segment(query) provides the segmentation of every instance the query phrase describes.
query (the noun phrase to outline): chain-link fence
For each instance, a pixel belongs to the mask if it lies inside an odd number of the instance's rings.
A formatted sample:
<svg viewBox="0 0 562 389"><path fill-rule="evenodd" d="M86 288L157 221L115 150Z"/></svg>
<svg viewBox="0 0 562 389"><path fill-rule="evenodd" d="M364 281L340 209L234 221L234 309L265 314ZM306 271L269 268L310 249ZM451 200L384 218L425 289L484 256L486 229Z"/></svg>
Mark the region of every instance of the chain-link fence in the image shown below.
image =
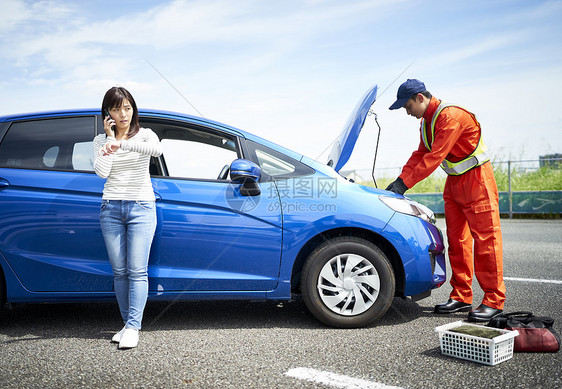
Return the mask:
<svg viewBox="0 0 562 389"><path fill-rule="evenodd" d="M562 215L562 158L542 158L537 160L523 160L493 161L492 163L499 192L500 212L512 218L514 214L552 214ZM432 175L409 190L405 195L431 208L435 213L440 214L444 213L442 194L447 174L441 169L437 169ZM342 172L343 175L359 183L384 189L391 182L401 173L401 167L393 167L389 168L375 168L373 181L371 169L360 169Z"/></svg>

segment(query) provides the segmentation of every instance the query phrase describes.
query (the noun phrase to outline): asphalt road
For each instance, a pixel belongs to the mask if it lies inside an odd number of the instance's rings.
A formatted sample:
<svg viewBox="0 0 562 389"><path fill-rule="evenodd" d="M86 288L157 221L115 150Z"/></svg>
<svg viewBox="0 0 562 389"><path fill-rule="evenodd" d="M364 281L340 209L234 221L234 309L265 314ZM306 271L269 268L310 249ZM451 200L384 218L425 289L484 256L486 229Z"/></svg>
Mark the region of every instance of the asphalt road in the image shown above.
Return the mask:
<svg viewBox="0 0 562 389"><path fill-rule="evenodd" d="M109 339L120 327L116 304L79 304L19 305L0 313L0 388L60 388L65 387L134 388L332 388L336 387L381 388L385 385L406 388L562 388L562 354L515 354L512 358L493 367L441 355L435 327L465 318L466 313L443 316L433 314L433 305L447 300L450 288L447 283L430 297L415 303L408 300L395 299L390 310L378 323L367 329L340 330L324 327L309 314L301 300L280 305L270 302L208 302L148 303L139 348L121 352ZM555 328L562 334L562 221L502 220L504 240L504 266L508 297L505 310L528 310L555 318ZM300 378L303 372L316 374L316 383ZM475 303L482 298L482 292L477 288ZM558 282L540 282L536 280L549 280Z"/></svg>

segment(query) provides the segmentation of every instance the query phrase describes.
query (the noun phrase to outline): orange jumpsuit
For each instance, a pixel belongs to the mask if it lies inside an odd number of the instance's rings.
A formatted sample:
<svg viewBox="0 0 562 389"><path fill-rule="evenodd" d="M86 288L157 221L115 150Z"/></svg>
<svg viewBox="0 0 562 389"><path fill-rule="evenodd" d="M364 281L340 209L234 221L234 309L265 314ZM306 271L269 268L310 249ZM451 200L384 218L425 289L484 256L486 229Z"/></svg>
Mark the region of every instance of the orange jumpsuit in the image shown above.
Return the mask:
<svg viewBox="0 0 562 389"><path fill-rule="evenodd" d="M503 309L506 288L503 279L503 255L497 187L490 161L474 168L461 175L448 175L444 190L445 215L449 248L449 258L452 270L451 286L453 287L450 297L456 301L471 304L473 299L472 282L474 273L484 293L483 304L496 309ZM435 124L434 139L431 139L430 124L440 101L433 96L424 115L427 128L420 128L420 146L411 156L399 176L407 187L410 188L431 174L445 158L451 162L461 161L473 152L478 144L481 132L479 123L465 110L455 107L445 108L439 115ZM425 131L431 150L425 146L421 131Z"/></svg>

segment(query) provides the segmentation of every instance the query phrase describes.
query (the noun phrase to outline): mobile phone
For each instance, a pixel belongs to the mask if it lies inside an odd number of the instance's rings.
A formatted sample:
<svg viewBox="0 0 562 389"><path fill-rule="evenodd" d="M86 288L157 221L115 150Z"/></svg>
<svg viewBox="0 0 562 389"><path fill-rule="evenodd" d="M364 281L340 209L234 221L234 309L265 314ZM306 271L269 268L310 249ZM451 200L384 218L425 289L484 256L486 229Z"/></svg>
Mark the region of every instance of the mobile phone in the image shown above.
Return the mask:
<svg viewBox="0 0 562 389"><path fill-rule="evenodd" d="M104 118L103 118L105 121L105 117L108 116L109 116L111 120L111 115L110 115L108 110L106 109L104 109ZM115 132L115 125L113 125L112 127L111 125L111 130Z"/></svg>

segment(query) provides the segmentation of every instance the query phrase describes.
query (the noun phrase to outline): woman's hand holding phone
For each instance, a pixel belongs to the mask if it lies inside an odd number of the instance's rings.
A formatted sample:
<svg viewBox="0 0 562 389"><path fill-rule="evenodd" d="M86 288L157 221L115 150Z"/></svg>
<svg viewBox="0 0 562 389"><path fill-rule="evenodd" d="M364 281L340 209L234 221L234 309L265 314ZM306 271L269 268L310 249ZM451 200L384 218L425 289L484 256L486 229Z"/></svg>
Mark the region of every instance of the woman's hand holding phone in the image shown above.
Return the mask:
<svg viewBox="0 0 562 389"><path fill-rule="evenodd" d="M110 115L108 110L106 108L104 111L105 118L104 119L104 129L108 137L109 136L114 137L116 136L115 131L115 122Z"/></svg>

